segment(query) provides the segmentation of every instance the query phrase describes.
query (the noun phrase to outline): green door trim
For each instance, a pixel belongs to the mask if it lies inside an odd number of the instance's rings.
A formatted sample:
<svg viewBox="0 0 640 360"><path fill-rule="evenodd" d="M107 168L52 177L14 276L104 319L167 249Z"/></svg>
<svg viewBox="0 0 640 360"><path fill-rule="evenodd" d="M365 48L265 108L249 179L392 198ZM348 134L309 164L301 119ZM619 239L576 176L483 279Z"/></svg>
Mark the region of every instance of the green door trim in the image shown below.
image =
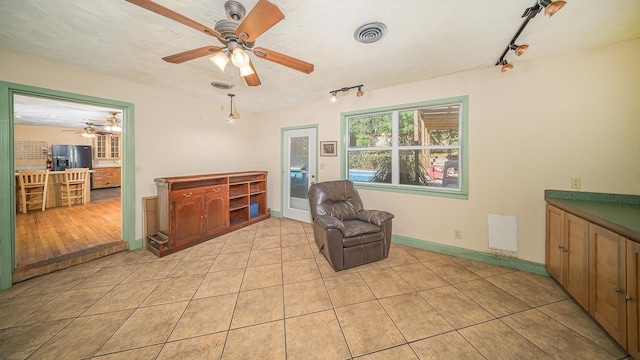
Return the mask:
<svg viewBox="0 0 640 360"><path fill-rule="evenodd" d="M122 234L123 240L129 243L129 249L137 248L142 246L140 242L135 240L135 191L134 104L126 102L43 88L14 83L0 81L0 249L0 290L12 287L12 272L15 267L15 200L14 149L14 126L13 95L17 94L87 104L112 107L121 109L123 113L122 158Z"/></svg>

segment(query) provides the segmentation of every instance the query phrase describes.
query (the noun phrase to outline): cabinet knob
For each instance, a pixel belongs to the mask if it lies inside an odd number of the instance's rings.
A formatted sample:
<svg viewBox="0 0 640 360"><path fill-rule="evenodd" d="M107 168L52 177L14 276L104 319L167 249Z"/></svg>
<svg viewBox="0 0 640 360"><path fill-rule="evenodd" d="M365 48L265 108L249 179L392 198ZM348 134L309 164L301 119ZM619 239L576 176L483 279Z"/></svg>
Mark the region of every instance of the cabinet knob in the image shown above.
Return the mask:
<svg viewBox="0 0 640 360"><path fill-rule="evenodd" d="M193 196L192 195L192 193L186 193L182 195L185 197L185 198Z"/></svg>
<svg viewBox="0 0 640 360"><path fill-rule="evenodd" d="M627 293L625 296L625 301L626 301L628 302L632 300L631 295L630 297Z"/></svg>
<svg viewBox="0 0 640 360"><path fill-rule="evenodd" d="M618 287L616 287L615 290L616 293L620 293L623 291Z"/></svg>

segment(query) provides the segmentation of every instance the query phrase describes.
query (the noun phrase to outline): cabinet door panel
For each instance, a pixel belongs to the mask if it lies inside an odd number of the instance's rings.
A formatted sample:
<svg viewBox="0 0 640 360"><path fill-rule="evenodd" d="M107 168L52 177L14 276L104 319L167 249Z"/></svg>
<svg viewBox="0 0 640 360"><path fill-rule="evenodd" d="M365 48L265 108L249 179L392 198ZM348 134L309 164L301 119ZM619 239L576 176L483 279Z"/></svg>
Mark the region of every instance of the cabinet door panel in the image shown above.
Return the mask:
<svg viewBox="0 0 640 360"><path fill-rule="evenodd" d="M625 348L627 344L626 329L626 306L625 251L626 245L625 238L594 224L589 224L589 238L591 251L590 258L590 265L591 269L590 280L591 289L590 314Z"/></svg>
<svg viewBox="0 0 640 360"><path fill-rule="evenodd" d="M589 237L588 239L589 223L585 220L571 214L565 213L565 230L566 262L566 271L565 286L567 290L582 307L588 310L589 306Z"/></svg>
<svg viewBox="0 0 640 360"><path fill-rule="evenodd" d="M546 266L548 271L563 287L565 282L564 275L564 259L565 255L564 238L564 211L549 205L547 205L546 234Z"/></svg>
<svg viewBox="0 0 640 360"><path fill-rule="evenodd" d="M205 236L212 236L225 231L229 226L229 214L227 206L228 203L227 194L207 194L205 197L205 221L204 225L205 229Z"/></svg>
<svg viewBox="0 0 640 360"><path fill-rule="evenodd" d="M172 202L173 208L172 212L173 216L173 228L174 232L172 235L173 245L178 245L198 239L202 237L203 229L203 196L200 194L194 194L184 197L186 194L177 194L183 197L177 196L173 197Z"/></svg>
<svg viewBox="0 0 640 360"><path fill-rule="evenodd" d="M627 258L626 260L627 264L627 293L629 296L627 303L627 321L628 319L627 329L628 343L627 350L633 358L640 359L640 304L638 300L640 295L640 243L629 240L627 240L627 250L626 248Z"/></svg>

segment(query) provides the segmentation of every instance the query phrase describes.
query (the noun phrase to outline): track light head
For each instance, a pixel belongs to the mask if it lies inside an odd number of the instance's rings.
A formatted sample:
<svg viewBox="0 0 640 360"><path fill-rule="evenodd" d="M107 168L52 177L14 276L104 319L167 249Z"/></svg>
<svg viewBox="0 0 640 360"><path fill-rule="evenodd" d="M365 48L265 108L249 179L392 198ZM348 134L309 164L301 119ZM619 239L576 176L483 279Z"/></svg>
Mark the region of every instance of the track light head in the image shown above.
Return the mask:
<svg viewBox="0 0 640 360"><path fill-rule="evenodd" d="M360 97L364 95L364 90L363 92L360 85L358 88L357 95L356 93L357 97Z"/></svg>
<svg viewBox="0 0 640 360"><path fill-rule="evenodd" d="M501 71L503 73L514 68L514 66L503 59L501 63L502 64Z"/></svg>
<svg viewBox="0 0 640 360"><path fill-rule="evenodd" d="M336 103L337 101L337 91L334 91L332 92L331 93L332 97L331 95L330 101L333 103Z"/></svg>
<svg viewBox="0 0 640 360"><path fill-rule="evenodd" d="M566 5L566 1L558 0L559 1L545 0L539 0L539 5L545 8L544 13L547 18L551 17L552 16L556 13L563 7Z"/></svg>
<svg viewBox="0 0 640 360"><path fill-rule="evenodd" d="M511 50L514 50L514 53L518 56L520 56L525 53L529 46L528 44L516 45L512 43L509 46Z"/></svg>

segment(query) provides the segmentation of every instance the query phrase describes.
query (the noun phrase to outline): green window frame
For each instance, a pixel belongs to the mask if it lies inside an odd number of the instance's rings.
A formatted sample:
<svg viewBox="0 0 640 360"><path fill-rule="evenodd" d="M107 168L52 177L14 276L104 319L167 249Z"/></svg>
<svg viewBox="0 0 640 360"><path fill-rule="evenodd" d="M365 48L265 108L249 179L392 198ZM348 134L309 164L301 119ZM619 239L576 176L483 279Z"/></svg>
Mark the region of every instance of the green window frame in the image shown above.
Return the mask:
<svg viewBox="0 0 640 360"><path fill-rule="evenodd" d="M461 199L468 199L469 174L468 169L468 95L462 96L341 113L341 134L342 144L340 154L341 179L351 179L359 189L396 192ZM445 126L446 138L438 137L444 132L436 130L438 125ZM443 109L449 109L446 116L436 115L442 113ZM457 132L453 125L457 117ZM359 170L360 166L372 171Z"/></svg>

